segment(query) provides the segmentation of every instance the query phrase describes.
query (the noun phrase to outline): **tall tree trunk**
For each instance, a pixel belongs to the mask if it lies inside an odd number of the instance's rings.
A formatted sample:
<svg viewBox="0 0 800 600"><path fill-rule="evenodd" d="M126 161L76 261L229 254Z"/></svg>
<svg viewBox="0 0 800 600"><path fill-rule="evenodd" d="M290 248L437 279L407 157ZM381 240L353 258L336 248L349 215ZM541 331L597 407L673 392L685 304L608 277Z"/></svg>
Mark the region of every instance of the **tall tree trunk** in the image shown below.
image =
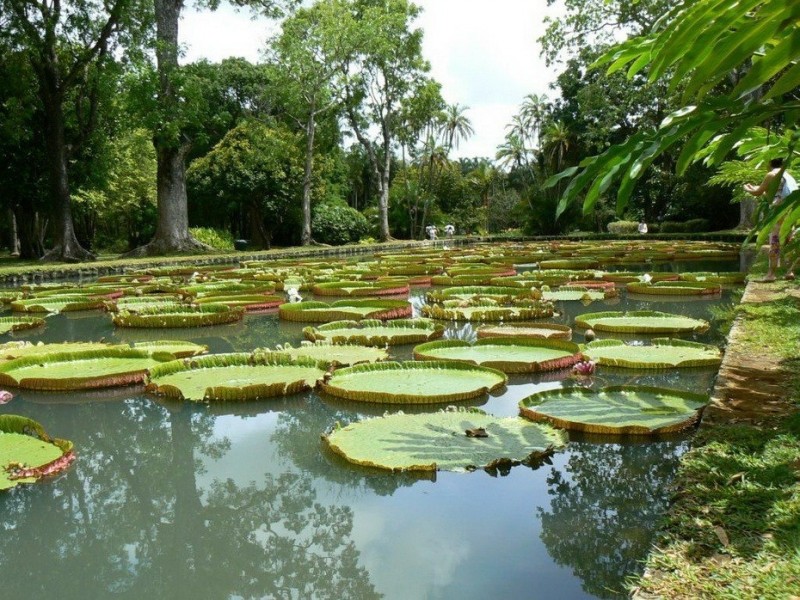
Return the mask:
<svg viewBox="0 0 800 600"><path fill-rule="evenodd" d="M39 220L35 211L29 206L18 205L14 207L15 222L17 226L19 248L20 252L19 257L25 259L40 259L43 253L43 250L39 242Z"/></svg>
<svg viewBox="0 0 800 600"><path fill-rule="evenodd" d="M754 218L756 206L756 202L755 198L749 197L741 199L740 206L740 219L736 229L751 230L754 226Z"/></svg>
<svg viewBox="0 0 800 600"><path fill-rule="evenodd" d="M384 242L392 240L388 220L388 211L391 163L391 139L387 122L388 116L382 128L384 140L383 148L384 152L382 169L380 175L379 218L380 216L380 241Z"/></svg>
<svg viewBox="0 0 800 600"><path fill-rule="evenodd" d="M209 251L210 247L197 241L189 234L188 207L185 177L185 158L191 146L189 139L175 139L175 135L159 132L153 137L157 156L157 191L158 221L154 237L148 244L130 252L127 256L144 256ZM158 100L164 114L170 114L179 110L179 101L173 78L179 69L178 56L178 26L183 0L155 0L156 34L156 56L159 79L159 91ZM164 131L169 131L169 123L164 123Z"/></svg>
<svg viewBox="0 0 800 600"><path fill-rule="evenodd" d="M21 253L20 246L20 241L18 231L16 216L10 207L7 211L11 229L10 250L12 256L19 257Z"/></svg>
<svg viewBox="0 0 800 600"><path fill-rule="evenodd" d="M44 74L40 82L40 97L43 104L45 120L46 155L48 163L50 190L55 229L55 245L41 258L45 260L74 262L93 260L95 256L81 246L76 237L72 215L67 163L67 155L62 95L59 84L56 63L56 56L52 56L44 67Z"/></svg>
<svg viewBox="0 0 800 600"><path fill-rule="evenodd" d="M305 246L311 244L312 240L311 229L311 197L313 178L313 160L315 129L315 113L312 105L309 115L308 121L306 125L306 151L302 201L303 227L301 237L301 244Z"/></svg>

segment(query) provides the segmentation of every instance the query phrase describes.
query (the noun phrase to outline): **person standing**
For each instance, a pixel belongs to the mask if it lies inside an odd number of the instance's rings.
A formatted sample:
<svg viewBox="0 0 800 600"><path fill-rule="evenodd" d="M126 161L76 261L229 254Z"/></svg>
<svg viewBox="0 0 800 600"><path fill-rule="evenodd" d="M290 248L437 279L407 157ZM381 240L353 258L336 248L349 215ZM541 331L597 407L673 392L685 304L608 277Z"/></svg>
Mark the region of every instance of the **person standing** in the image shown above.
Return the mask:
<svg viewBox="0 0 800 600"><path fill-rule="evenodd" d="M798 189L798 184L792 175L784 170L782 174L783 158L775 158L770 161L770 170L766 175L763 181L758 185L748 183L744 185L744 190L754 196L761 196L766 193L777 177L781 175L781 180L778 184L776 193L771 205L774 206L780 204L789 194ZM776 277L776 271L780 264L781 253L780 240L780 232L781 224L780 220L771 231L770 238L768 271L764 281L774 281ZM794 279L793 266L786 275L787 279Z"/></svg>

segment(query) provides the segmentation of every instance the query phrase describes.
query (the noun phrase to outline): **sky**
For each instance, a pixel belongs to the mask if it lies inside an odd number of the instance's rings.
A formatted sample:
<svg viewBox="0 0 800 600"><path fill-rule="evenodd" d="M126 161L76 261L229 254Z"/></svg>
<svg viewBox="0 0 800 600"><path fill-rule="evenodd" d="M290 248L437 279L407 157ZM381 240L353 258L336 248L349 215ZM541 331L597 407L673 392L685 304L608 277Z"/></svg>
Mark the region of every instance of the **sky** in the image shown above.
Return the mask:
<svg viewBox="0 0 800 600"><path fill-rule="evenodd" d="M545 66L536 40L544 31L544 15L558 16L560 8L547 8L544 0L416 0L424 10L416 25L425 31L423 53L431 64L431 75L442 84L442 94L447 102L469 107L466 113L476 133L452 152L453 157L494 157L497 146L503 142L505 129L526 95L532 93L554 95L548 87L558 72ZM215 62L231 56L243 57L253 62L258 61L268 37L276 31L276 25L266 20L252 20L248 12L237 12L224 4L217 12L185 10L179 30L181 43L186 51L184 61L189 62L204 58Z"/></svg>

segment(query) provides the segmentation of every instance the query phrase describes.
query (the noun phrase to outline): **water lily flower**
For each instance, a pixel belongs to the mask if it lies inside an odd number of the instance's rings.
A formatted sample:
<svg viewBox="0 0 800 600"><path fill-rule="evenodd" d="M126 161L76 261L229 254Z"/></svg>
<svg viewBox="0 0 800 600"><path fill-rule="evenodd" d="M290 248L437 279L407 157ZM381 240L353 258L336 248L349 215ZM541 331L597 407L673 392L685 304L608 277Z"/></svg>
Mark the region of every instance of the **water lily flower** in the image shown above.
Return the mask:
<svg viewBox="0 0 800 600"><path fill-rule="evenodd" d="M590 360L588 361L582 361L575 364L572 369L575 374L582 376L589 376L595 373L596 363Z"/></svg>
<svg viewBox="0 0 800 600"><path fill-rule="evenodd" d="M649 273L645 273L645 274L639 277L640 282L646 283L650 283L651 282L653 278L652 277Z"/></svg>
<svg viewBox="0 0 800 600"><path fill-rule="evenodd" d="M0 390L0 406L9 402L13 399L13 395L9 392L5 390Z"/></svg>

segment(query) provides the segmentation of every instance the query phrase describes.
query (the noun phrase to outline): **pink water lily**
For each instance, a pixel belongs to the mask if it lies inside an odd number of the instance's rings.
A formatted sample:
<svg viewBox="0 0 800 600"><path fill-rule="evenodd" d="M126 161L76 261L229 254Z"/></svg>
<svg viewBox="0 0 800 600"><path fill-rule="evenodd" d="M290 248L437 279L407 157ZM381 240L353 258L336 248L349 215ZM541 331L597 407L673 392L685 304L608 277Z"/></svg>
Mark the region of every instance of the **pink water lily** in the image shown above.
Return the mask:
<svg viewBox="0 0 800 600"><path fill-rule="evenodd" d="M13 399L13 395L9 392L4 390L0 390L0 405L6 404L12 400Z"/></svg>
<svg viewBox="0 0 800 600"><path fill-rule="evenodd" d="M576 363L573 367L573 373L583 376L589 376L595 373L596 363L590 360L588 361L583 361Z"/></svg>

